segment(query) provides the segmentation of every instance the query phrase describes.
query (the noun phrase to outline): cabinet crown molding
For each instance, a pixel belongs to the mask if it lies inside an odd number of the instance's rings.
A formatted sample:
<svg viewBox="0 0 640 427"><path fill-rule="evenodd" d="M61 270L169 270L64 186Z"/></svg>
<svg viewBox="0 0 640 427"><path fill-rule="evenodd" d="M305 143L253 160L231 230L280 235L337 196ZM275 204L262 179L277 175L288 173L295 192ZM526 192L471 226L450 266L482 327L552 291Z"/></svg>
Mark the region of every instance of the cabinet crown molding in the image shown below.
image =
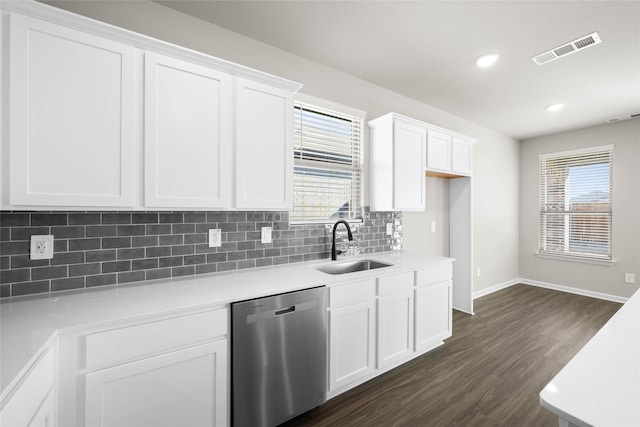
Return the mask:
<svg viewBox="0 0 640 427"><path fill-rule="evenodd" d="M244 66L191 49L128 30L52 6L31 0L8 0L0 3L0 9L4 14L8 12L18 13L47 21L123 43L151 53L160 53L207 67L212 67L232 75L246 78L286 90L296 92L302 88L303 84Z"/></svg>

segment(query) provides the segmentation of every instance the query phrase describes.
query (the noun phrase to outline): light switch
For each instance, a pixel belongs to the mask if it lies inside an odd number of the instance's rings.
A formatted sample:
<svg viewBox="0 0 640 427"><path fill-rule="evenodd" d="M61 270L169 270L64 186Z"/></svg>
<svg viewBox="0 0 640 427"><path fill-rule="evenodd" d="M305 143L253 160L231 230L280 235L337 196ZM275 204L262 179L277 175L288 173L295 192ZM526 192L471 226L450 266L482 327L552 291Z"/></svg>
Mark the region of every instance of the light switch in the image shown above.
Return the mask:
<svg viewBox="0 0 640 427"><path fill-rule="evenodd" d="M209 247L220 247L221 245L221 229L209 229Z"/></svg>
<svg viewBox="0 0 640 427"><path fill-rule="evenodd" d="M393 233L393 223L386 223L386 234L387 236L391 236Z"/></svg>
<svg viewBox="0 0 640 427"><path fill-rule="evenodd" d="M436 223L437 222L433 221L431 223L431 232L436 232Z"/></svg>
<svg viewBox="0 0 640 427"><path fill-rule="evenodd" d="M272 228L270 227L262 227L261 230L261 243L271 243L272 241Z"/></svg>

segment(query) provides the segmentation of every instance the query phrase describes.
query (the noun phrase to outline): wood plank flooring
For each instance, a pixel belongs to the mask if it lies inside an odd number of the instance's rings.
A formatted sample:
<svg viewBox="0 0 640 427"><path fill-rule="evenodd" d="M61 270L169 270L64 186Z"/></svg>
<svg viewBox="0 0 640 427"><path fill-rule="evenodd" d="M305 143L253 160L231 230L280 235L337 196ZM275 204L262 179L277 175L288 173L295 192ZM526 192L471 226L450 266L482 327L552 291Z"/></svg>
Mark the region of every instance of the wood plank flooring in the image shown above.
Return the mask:
<svg viewBox="0 0 640 427"><path fill-rule="evenodd" d="M443 346L329 401L320 407L284 424L288 427L301 426L554 426L558 425L557 417L540 406L538 393L619 308L621 304L524 285L516 285L474 301L476 314L472 316L454 311L453 324L453 335Z"/></svg>

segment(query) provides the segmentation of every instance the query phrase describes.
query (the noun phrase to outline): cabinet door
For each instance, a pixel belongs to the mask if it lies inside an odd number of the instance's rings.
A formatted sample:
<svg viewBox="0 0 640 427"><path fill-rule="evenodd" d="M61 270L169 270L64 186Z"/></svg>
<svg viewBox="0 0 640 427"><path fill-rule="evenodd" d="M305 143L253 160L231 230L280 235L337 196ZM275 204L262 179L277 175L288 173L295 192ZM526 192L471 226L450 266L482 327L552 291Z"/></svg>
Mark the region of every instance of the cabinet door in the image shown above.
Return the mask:
<svg viewBox="0 0 640 427"><path fill-rule="evenodd" d="M451 281L447 281L436 284L422 287L418 287L415 292L415 351L421 351L433 347L442 342L442 340L451 336L451 321L452 317L451 310Z"/></svg>
<svg viewBox="0 0 640 427"><path fill-rule="evenodd" d="M429 131L428 135L427 154L427 169L445 172L450 172L451 168L451 136L446 134L435 131Z"/></svg>
<svg viewBox="0 0 640 427"><path fill-rule="evenodd" d="M293 93L243 79L237 79L236 152L236 207L243 209L266 209L292 210L293 186Z"/></svg>
<svg viewBox="0 0 640 427"><path fill-rule="evenodd" d="M58 25L15 14L10 17L10 47L9 62L10 84L10 188L9 203L13 205L100 206L129 207L133 205L133 157L136 71L134 61L136 52L132 47Z"/></svg>
<svg viewBox="0 0 640 427"><path fill-rule="evenodd" d="M0 426L54 426L56 422L55 399L56 394L55 385L56 365L55 350L52 348L47 350L33 365L10 394L7 400L0 402Z"/></svg>
<svg viewBox="0 0 640 427"><path fill-rule="evenodd" d="M86 425L91 426L115 427L136 426L222 426L227 425L228 368L227 355L227 340L221 340L94 372L86 375Z"/></svg>
<svg viewBox="0 0 640 427"><path fill-rule="evenodd" d="M410 357L414 347L413 343L414 335L413 327L414 323L414 311L413 290L385 297L378 298L378 353L377 368L383 368Z"/></svg>
<svg viewBox="0 0 640 427"><path fill-rule="evenodd" d="M393 154L394 174L394 210L412 211L416 210L423 211L425 207L425 163L426 129L416 125L399 122L394 122L394 150Z"/></svg>
<svg viewBox="0 0 640 427"><path fill-rule="evenodd" d="M375 305L373 300L361 303L338 309L332 309L329 313L330 330L329 355L329 390L334 391L340 388L372 374L375 368L374 364L375 320Z"/></svg>
<svg viewBox="0 0 640 427"><path fill-rule="evenodd" d="M145 205L150 207L205 208L231 208L231 157L230 76L208 68L156 54L145 54Z"/></svg>
<svg viewBox="0 0 640 427"><path fill-rule="evenodd" d="M472 171L472 145L467 142L453 137L451 152L452 157L451 162L451 168L453 173L461 175L471 175Z"/></svg>

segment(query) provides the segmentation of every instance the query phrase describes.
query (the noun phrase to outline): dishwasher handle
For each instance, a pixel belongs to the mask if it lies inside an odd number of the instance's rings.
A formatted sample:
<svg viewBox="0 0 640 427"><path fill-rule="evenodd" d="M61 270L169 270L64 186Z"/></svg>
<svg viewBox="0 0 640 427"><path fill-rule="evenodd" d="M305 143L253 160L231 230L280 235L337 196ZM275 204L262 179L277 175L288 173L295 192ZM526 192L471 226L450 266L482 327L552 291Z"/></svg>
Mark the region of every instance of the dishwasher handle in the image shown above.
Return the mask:
<svg viewBox="0 0 640 427"><path fill-rule="evenodd" d="M316 308L318 305L317 301L310 301L298 304L285 308L280 308L276 310L267 310L253 314L247 315L246 320L247 324L253 323L259 321L270 319L282 315L292 313L299 313L308 310Z"/></svg>
<svg viewBox="0 0 640 427"><path fill-rule="evenodd" d="M288 308L283 309L275 311L275 316L277 316L289 313L296 311L296 307L295 305Z"/></svg>

